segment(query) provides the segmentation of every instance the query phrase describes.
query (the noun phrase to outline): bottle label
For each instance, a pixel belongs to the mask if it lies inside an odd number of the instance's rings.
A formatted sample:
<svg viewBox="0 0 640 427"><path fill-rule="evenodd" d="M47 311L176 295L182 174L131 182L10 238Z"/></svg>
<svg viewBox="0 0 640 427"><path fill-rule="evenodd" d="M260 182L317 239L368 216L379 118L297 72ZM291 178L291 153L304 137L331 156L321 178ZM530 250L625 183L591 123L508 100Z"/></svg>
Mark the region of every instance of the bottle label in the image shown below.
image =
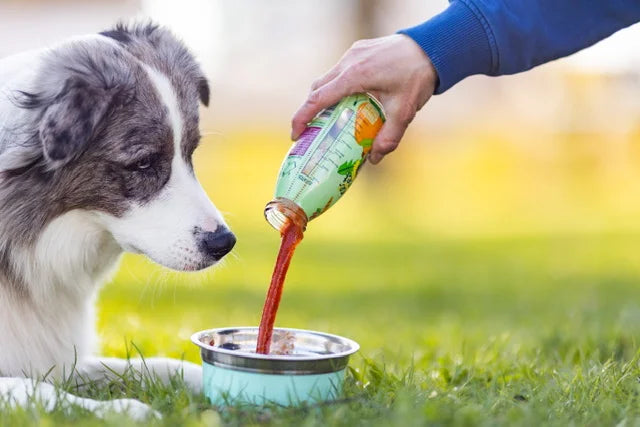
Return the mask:
<svg viewBox="0 0 640 427"><path fill-rule="evenodd" d="M288 156L303 156L307 151L311 145L313 141L317 136L321 130L322 127L308 126L305 130L300 136L291 150Z"/></svg>
<svg viewBox="0 0 640 427"><path fill-rule="evenodd" d="M274 196L286 198L293 201L303 209L310 220L318 216L334 204L346 191L351 185L370 150L375 136L384 122L384 117L378 105L366 94L359 94L344 98L336 105L323 111L311 122L298 140L294 144L282 164Z"/></svg>

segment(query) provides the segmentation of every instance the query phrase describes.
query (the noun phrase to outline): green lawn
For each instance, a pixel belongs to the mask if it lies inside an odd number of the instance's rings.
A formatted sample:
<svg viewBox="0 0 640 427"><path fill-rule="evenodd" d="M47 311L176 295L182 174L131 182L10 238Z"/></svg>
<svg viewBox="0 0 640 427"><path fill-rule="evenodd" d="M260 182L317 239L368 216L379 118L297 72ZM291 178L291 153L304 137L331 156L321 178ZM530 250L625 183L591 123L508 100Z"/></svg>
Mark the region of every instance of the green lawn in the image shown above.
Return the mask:
<svg viewBox="0 0 640 427"><path fill-rule="evenodd" d="M505 238L432 239L406 233L385 233L366 241L324 239L310 230L294 259L276 324L330 332L354 338L363 348L353 359L343 401L331 404L293 409L271 408L221 408L215 413L200 396L191 396L177 383L172 387L155 386L145 389L133 378L124 386L112 385L84 392L95 397L137 396L163 413L165 425L265 424L270 425L518 425L616 425L631 425L640 422L640 371L638 345L640 338L640 234L609 233L537 235ZM200 328L257 324L278 241L274 235L239 231L238 256L213 273L189 275L162 272L140 258L128 258L114 280L103 290L99 303L99 327L106 354L123 356L126 342L133 341L146 356L163 354L197 361L198 353L187 337ZM44 414L37 410L1 412L0 424L42 423L47 425L101 423L84 412ZM127 420L117 416L106 421L108 425L126 426Z"/></svg>

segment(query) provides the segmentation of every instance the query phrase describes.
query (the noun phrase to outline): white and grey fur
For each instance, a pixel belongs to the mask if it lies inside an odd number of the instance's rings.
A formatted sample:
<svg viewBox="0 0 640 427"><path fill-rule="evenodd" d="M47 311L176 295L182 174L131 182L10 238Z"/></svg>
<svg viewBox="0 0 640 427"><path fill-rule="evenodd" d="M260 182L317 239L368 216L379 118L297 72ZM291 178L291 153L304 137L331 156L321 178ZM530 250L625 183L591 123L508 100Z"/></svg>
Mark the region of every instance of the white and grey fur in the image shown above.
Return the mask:
<svg viewBox="0 0 640 427"><path fill-rule="evenodd" d="M95 359L94 302L100 285L114 268L123 251L142 253L158 263L177 270L198 270L212 265L232 249L235 239L195 178L190 158L199 141L199 102L209 103L209 89L206 78L190 53L169 31L155 25L119 26L104 33L77 38L49 48L0 59L0 396L21 404L29 393L54 401L59 394L48 384L35 384L30 380L53 370L52 378L70 370L77 360L77 370L90 378L101 378L108 374L102 363L119 372L127 368L125 360ZM196 390L200 389L200 367L170 359L147 359L147 366L162 378L182 368L187 382ZM139 416L149 412L146 406L128 401L96 402L69 396L67 400L99 412L130 407Z"/></svg>

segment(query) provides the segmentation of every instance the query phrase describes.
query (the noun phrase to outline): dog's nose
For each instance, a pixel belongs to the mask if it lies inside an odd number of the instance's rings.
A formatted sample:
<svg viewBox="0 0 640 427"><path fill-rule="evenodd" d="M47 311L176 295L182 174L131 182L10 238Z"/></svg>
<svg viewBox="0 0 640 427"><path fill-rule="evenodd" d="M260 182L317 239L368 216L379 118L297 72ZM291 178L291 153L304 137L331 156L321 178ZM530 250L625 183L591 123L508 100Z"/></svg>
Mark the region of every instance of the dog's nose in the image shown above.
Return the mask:
<svg viewBox="0 0 640 427"><path fill-rule="evenodd" d="M225 227L219 227L213 232L200 232L198 246L200 251L205 254L217 260L219 260L232 250L236 242L236 237L230 230Z"/></svg>

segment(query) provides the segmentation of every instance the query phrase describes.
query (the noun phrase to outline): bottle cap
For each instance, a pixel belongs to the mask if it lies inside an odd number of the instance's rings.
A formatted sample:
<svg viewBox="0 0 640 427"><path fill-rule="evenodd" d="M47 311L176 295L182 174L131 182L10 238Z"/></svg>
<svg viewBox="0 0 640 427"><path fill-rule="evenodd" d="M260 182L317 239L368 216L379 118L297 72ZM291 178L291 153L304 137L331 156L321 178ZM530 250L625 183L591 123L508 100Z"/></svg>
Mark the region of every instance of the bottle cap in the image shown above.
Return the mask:
<svg viewBox="0 0 640 427"><path fill-rule="evenodd" d="M267 203L264 212L265 218L269 224L277 230L281 232L283 231L285 225L289 222L295 222L304 232L308 221L308 217L302 208L297 204L291 200L283 197L279 197Z"/></svg>

